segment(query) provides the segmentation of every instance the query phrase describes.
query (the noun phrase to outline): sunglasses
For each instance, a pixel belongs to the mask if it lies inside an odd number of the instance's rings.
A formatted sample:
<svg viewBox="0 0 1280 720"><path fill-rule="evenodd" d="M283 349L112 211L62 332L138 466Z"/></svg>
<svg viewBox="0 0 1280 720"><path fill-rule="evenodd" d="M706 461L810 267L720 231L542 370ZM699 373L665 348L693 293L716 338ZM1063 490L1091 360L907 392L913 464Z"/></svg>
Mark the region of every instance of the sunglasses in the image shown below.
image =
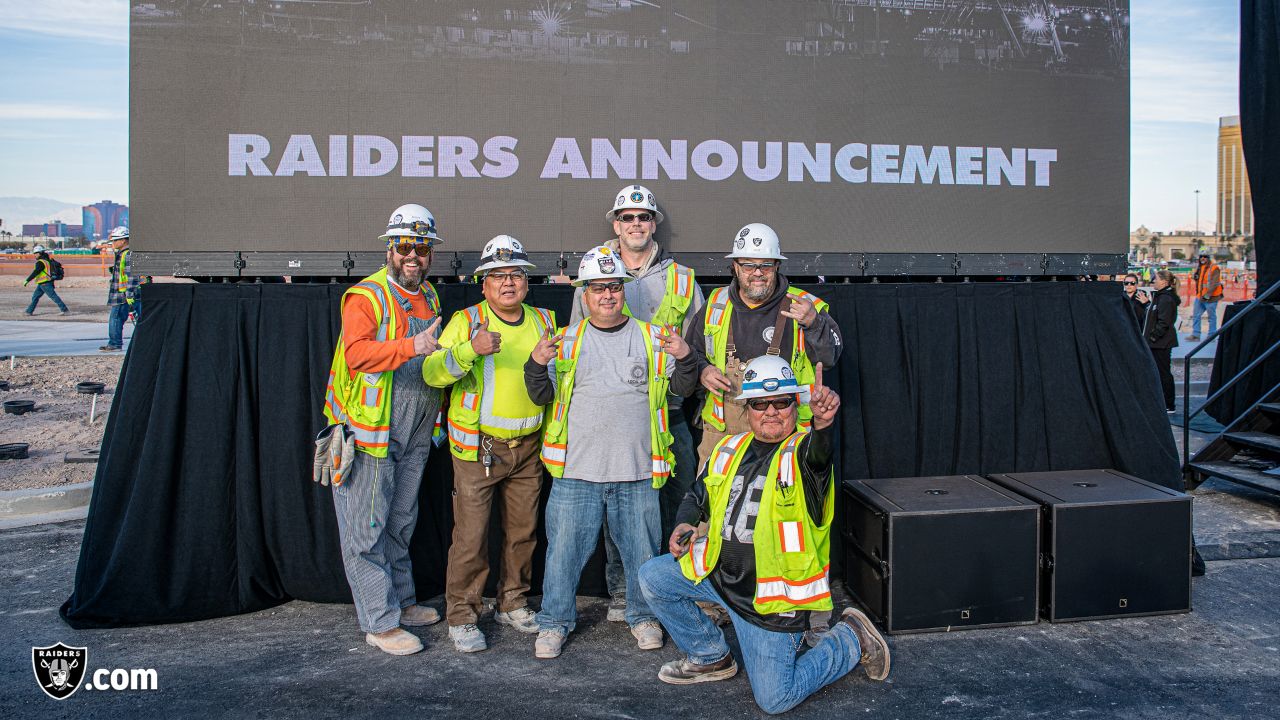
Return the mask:
<svg viewBox="0 0 1280 720"><path fill-rule="evenodd" d="M796 403L796 398L793 396L782 396L773 398L763 398L751 399L746 401L747 405L753 410L760 412L764 412L771 406L778 410L784 410L790 407Z"/></svg>
<svg viewBox="0 0 1280 720"><path fill-rule="evenodd" d="M616 220L623 223L630 223L637 220L643 223L651 221L653 218L653 214L646 212L641 212L643 213L633 214L629 213L616 216Z"/></svg>
<svg viewBox="0 0 1280 720"><path fill-rule="evenodd" d="M1132 286L1138 284L1134 281L1124 281L1123 284L1126 285Z"/></svg>
<svg viewBox="0 0 1280 720"><path fill-rule="evenodd" d="M396 253L401 256L407 256L411 254L415 254L419 257L427 257L433 251L429 243L401 243L392 246Z"/></svg>
<svg viewBox="0 0 1280 720"><path fill-rule="evenodd" d="M617 293L623 291L623 283L618 280L613 282L599 283L588 283L587 288L594 294L602 294L606 292Z"/></svg>
<svg viewBox="0 0 1280 720"><path fill-rule="evenodd" d="M767 274L777 268L779 262L774 261L770 262L758 262L754 263L744 262L736 262L737 266L749 273L753 273L757 271Z"/></svg>
<svg viewBox="0 0 1280 720"><path fill-rule="evenodd" d="M484 278L497 280L500 285L504 284L509 280L514 283L518 283L525 280L527 276L524 272L518 271L502 272L504 273L491 272L486 274Z"/></svg>

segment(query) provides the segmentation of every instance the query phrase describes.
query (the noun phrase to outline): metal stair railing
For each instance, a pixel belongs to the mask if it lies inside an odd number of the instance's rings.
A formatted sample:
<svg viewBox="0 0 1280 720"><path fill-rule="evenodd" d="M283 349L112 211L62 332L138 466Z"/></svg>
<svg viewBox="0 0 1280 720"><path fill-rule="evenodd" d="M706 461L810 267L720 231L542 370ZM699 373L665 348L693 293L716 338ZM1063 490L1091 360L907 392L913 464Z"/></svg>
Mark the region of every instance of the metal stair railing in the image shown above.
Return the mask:
<svg viewBox="0 0 1280 720"><path fill-rule="evenodd" d="M1191 358L1219 337L1262 303L1280 288L1280 282L1274 284L1262 294L1257 296L1246 307L1208 336L1186 354L1183 360L1184 371L1183 386L1183 416L1182 469L1186 472L1190 457L1189 446L1190 420L1201 413L1213 402L1219 398L1246 375L1280 348L1279 340L1226 382L1192 413L1190 409L1190 392ZM1260 404L1280 389L1278 384L1256 401L1246 410L1224 426L1228 430L1256 408Z"/></svg>

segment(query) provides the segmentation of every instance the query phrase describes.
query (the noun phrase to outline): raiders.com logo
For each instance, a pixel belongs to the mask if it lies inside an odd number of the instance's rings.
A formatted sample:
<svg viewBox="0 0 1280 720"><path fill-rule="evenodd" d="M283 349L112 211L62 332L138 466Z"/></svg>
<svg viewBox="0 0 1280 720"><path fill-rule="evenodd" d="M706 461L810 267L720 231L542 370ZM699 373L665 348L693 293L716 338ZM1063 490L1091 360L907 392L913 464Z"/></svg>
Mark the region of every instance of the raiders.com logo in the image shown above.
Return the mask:
<svg viewBox="0 0 1280 720"><path fill-rule="evenodd" d="M108 690L158 690L158 673L153 669L120 669L98 668L90 675L87 670L88 652L86 647L72 647L60 642L54 645L45 647L32 647L32 666L37 684L50 697L56 700L66 700L79 689L103 691Z"/></svg>
<svg viewBox="0 0 1280 720"><path fill-rule="evenodd" d="M87 647L70 647L60 642L53 646L32 648L32 664L36 679L44 692L54 699L61 700L71 696L80 686L85 674L87 662Z"/></svg>

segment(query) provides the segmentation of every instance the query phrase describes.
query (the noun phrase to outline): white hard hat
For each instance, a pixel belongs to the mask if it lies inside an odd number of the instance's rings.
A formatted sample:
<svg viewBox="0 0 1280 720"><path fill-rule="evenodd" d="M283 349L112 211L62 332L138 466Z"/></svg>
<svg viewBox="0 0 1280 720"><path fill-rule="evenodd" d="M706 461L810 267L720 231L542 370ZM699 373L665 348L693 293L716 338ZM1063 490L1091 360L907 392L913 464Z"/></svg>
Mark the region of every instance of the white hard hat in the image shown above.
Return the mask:
<svg viewBox="0 0 1280 720"><path fill-rule="evenodd" d="M623 209L638 209L650 211L654 216L655 224L660 224L664 218L663 214L657 209L656 199L652 192L642 185L628 185L618 192L613 207L606 214L606 220L611 221L615 220L616 214Z"/></svg>
<svg viewBox="0 0 1280 720"><path fill-rule="evenodd" d="M38 244L34 246L32 251L37 254L43 252L47 249L42 245Z"/></svg>
<svg viewBox="0 0 1280 720"><path fill-rule="evenodd" d="M591 280L612 279L629 282L634 278L627 274L620 257L606 246L596 246L582 256L577 277L571 284L579 288Z"/></svg>
<svg viewBox="0 0 1280 720"><path fill-rule="evenodd" d="M405 204L395 209L389 218L386 232L378 238L382 240L387 240L389 244L395 242L394 238L404 238L421 242L426 241L432 246L440 244L444 242L437 233L435 219L429 210L422 205L414 204Z"/></svg>
<svg viewBox="0 0 1280 720"><path fill-rule="evenodd" d="M809 403L810 393L808 387L799 385L789 364L779 356L765 355L751 360L747 365L743 378L742 392L734 400L743 400L797 394L801 403Z"/></svg>
<svg viewBox="0 0 1280 720"><path fill-rule="evenodd" d="M740 229L733 242L732 252L724 257L731 259L739 258L786 260L780 250L780 241L776 232L770 227L762 223L751 223Z"/></svg>
<svg viewBox="0 0 1280 720"><path fill-rule="evenodd" d="M129 229L124 226L118 226L111 231L109 235L109 241L126 240L130 237Z"/></svg>
<svg viewBox="0 0 1280 720"><path fill-rule="evenodd" d="M528 259L528 255L519 240L509 235L500 235L491 239L485 246L482 252L481 263L473 273L478 275L488 270L505 267L513 267L532 268L536 267Z"/></svg>

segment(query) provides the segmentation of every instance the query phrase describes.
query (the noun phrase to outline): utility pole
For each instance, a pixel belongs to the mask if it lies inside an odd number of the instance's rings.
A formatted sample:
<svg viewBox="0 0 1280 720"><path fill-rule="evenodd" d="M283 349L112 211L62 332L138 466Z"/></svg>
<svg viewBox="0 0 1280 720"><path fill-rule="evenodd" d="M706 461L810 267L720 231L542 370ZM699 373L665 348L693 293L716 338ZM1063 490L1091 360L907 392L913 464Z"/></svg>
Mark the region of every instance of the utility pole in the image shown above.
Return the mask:
<svg viewBox="0 0 1280 720"><path fill-rule="evenodd" d="M1197 189L1193 192L1195 193L1196 207L1196 222L1195 226L1196 234L1198 237L1200 233L1199 214L1199 195L1201 191Z"/></svg>

